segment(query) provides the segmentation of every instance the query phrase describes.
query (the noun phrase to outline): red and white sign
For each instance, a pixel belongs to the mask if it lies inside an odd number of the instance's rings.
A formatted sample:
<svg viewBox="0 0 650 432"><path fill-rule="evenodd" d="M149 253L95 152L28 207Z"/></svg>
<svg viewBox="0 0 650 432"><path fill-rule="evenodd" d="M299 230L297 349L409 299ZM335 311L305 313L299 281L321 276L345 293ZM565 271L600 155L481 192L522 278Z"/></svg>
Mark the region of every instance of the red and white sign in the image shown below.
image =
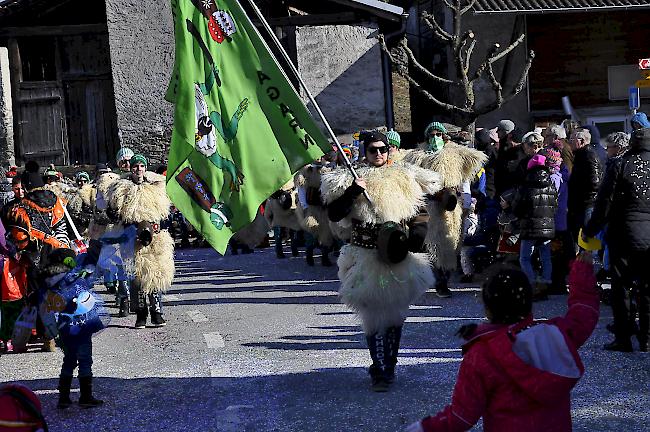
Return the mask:
<svg viewBox="0 0 650 432"><path fill-rule="evenodd" d="M639 59L639 63L638 61L640 71L641 70L650 70L650 58L647 58L643 59Z"/></svg>

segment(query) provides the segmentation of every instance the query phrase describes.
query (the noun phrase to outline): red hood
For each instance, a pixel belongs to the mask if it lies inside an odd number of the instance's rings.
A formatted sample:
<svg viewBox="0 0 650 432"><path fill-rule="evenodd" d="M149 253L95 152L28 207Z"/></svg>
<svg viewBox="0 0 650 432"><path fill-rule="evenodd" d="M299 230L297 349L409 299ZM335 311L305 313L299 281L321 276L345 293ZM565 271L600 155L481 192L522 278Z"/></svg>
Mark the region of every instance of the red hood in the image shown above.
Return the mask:
<svg viewBox="0 0 650 432"><path fill-rule="evenodd" d="M462 349L466 352L473 344L486 343L493 363L498 364L519 388L532 399L543 405L553 405L557 403L558 395L569 393L584 372L584 367L575 348L567 342L566 337L558 327L546 321L533 322L532 317L514 325L481 324Z"/></svg>

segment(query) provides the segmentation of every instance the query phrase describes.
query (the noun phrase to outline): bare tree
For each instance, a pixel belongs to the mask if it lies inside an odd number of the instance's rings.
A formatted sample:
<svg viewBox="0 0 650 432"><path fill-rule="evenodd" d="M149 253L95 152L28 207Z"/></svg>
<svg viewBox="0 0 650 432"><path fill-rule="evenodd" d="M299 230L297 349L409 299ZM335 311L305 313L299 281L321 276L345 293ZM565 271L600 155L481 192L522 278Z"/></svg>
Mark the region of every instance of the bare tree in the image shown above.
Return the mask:
<svg viewBox="0 0 650 432"><path fill-rule="evenodd" d="M453 59L455 74L453 78L440 77L422 65L407 44L406 36L395 47L390 50L382 34L378 37L383 51L387 54L398 73L431 102L450 114L455 124L473 133L475 120L481 115L494 111L515 97L524 87L535 55L532 50L528 53L526 62L515 85L506 91L503 84L495 75L494 64L505 58L524 41L526 35L522 34L504 49L497 42L489 49L484 60L472 69L472 57L477 41L473 30L462 31L462 16L473 8L477 0L444 0L446 7L450 9L453 17L452 33L444 29L432 13L424 12L421 17L437 39L448 45ZM494 93L493 101L479 105L475 93L475 83L486 78ZM449 89L450 101L442 101L427 90L428 85L423 84L422 77Z"/></svg>

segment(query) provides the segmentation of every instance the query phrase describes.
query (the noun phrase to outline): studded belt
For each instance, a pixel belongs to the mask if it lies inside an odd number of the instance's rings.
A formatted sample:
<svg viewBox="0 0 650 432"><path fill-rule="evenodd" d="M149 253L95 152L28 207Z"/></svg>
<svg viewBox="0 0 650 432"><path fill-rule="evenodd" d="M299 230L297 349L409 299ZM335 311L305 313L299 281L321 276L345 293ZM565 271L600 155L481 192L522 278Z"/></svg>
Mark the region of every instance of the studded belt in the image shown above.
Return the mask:
<svg viewBox="0 0 650 432"><path fill-rule="evenodd" d="M351 244L360 247L368 249L377 249L377 242L380 225L377 225L369 223L365 223L357 220L353 220L352 225Z"/></svg>

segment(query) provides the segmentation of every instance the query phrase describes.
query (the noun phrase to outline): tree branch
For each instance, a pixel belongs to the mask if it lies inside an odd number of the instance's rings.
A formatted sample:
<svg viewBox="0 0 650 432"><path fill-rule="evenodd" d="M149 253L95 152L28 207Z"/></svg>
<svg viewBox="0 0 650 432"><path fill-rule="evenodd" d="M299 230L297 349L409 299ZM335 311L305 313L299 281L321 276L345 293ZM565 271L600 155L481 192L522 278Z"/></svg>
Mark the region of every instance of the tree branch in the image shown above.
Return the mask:
<svg viewBox="0 0 650 432"><path fill-rule="evenodd" d="M454 81L438 76L434 74L418 62L412 50L408 46L406 37L400 41L400 47L406 54L411 64L421 73L432 80L449 85L457 85L458 83ZM384 38L382 36L380 41L383 51L387 49Z"/></svg>
<svg viewBox="0 0 650 432"><path fill-rule="evenodd" d="M469 11L471 9L472 9L475 4L477 0L470 0L468 4L468 5L461 9L460 14L462 15Z"/></svg>
<svg viewBox="0 0 650 432"><path fill-rule="evenodd" d="M523 42L526 36L522 33L516 41L509 46L503 50L497 53L498 49L500 46L499 44L495 44L493 48L487 56L485 61L481 64L475 73L472 82L480 78L487 68L488 63L493 63L499 60L507 55Z"/></svg>
<svg viewBox="0 0 650 432"><path fill-rule="evenodd" d="M444 0L444 2L448 8L454 11L455 11L459 10L447 0Z"/></svg>
<svg viewBox="0 0 650 432"><path fill-rule="evenodd" d="M442 28L437 21L434 15L427 12L423 12L422 18L430 29L431 29L438 38L444 41L451 41L453 38L453 36Z"/></svg>
<svg viewBox="0 0 650 432"><path fill-rule="evenodd" d="M495 103L498 107L502 106L504 101L503 98L503 88L501 84L497 79L495 75L492 63L488 63L487 70L487 74L493 89L496 95L496 99Z"/></svg>
<svg viewBox="0 0 650 432"><path fill-rule="evenodd" d="M531 50L529 53L526 63L523 69L519 79L517 83L506 97L503 97L499 105L498 100L479 109L476 109L475 111L477 115L482 115L488 113L497 109L504 104L511 100L522 91L524 87L527 80L530 68L535 57L535 53Z"/></svg>
<svg viewBox="0 0 650 432"><path fill-rule="evenodd" d="M466 54L464 68L467 75L469 72L470 67L471 63L471 59L473 52L474 49L476 45L476 39L473 39L471 43L466 52Z"/></svg>
<svg viewBox="0 0 650 432"><path fill-rule="evenodd" d="M447 103L441 101L436 98L427 91L416 81L407 73L399 72L401 76L407 79L411 85L428 99L445 110L451 112L455 112L462 113L467 115L472 114L472 109L461 108L457 106Z"/></svg>

